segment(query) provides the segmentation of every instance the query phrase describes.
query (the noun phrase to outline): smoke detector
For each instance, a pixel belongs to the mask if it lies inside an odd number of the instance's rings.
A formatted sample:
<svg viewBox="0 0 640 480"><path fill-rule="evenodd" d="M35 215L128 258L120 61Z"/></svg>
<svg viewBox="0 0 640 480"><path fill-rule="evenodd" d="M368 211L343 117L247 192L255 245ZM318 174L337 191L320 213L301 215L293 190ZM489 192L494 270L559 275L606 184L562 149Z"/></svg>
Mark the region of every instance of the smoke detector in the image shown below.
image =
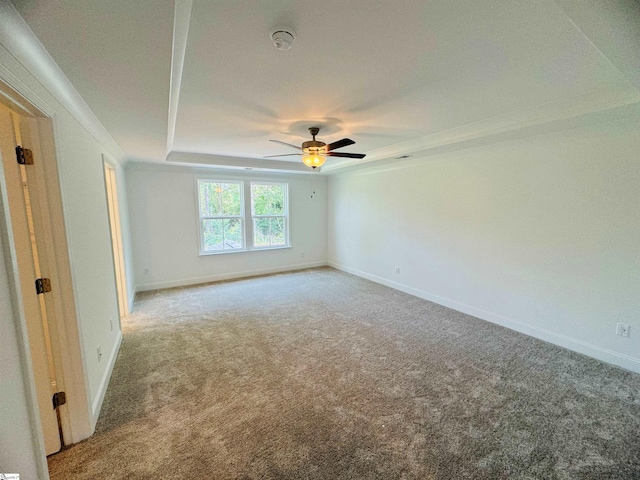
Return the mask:
<svg viewBox="0 0 640 480"><path fill-rule="evenodd" d="M270 36L272 40L275 47L279 50L286 50L290 49L293 43L294 39L294 35L291 28L284 27L279 27L271 31Z"/></svg>

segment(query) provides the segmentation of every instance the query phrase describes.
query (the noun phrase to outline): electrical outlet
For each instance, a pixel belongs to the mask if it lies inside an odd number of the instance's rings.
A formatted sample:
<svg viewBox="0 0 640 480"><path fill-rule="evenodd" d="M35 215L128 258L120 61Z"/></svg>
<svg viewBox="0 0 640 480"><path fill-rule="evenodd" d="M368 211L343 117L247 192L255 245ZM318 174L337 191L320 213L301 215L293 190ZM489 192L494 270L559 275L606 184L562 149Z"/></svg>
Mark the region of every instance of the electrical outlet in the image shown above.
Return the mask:
<svg viewBox="0 0 640 480"><path fill-rule="evenodd" d="M303 251L301 254L302 259L303 258L305 257L305 253Z"/></svg>
<svg viewBox="0 0 640 480"><path fill-rule="evenodd" d="M144 268L143 273L143 274L148 276L149 274L150 276L150 268L146 267L148 268Z"/></svg>
<svg viewBox="0 0 640 480"><path fill-rule="evenodd" d="M630 325L625 324L621 323L617 323L616 332L617 335L625 337L629 337L630 335Z"/></svg>
<svg viewBox="0 0 640 480"><path fill-rule="evenodd" d="M400 268L398 267L396 267L395 272L398 276L400 273Z"/></svg>
<svg viewBox="0 0 640 480"><path fill-rule="evenodd" d="M98 360L100 363L102 355L101 348L100 346L97 347L97 352Z"/></svg>

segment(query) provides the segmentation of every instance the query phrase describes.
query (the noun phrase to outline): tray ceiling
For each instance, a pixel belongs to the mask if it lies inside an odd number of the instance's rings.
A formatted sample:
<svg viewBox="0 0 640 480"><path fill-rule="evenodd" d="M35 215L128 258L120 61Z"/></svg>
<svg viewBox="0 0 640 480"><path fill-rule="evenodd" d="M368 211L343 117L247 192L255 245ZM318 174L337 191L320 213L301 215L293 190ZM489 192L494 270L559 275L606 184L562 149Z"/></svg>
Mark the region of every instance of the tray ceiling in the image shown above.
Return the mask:
<svg viewBox="0 0 640 480"><path fill-rule="evenodd" d="M574 11L563 1L492 0L314 1L299 0L181 1L24 0L15 2L16 8L130 160L161 163L182 162L232 168L254 168L307 172L297 156L263 160L263 156L294 152L267 140L274 139L296 144L309 139L308 126L322 127L318 139L328 143L347 136L357 143L342 150L367 153L365 160L330 158L322 171L450 148L464 148L481 139L510 139L536 126L561 122L640 101L639 89L623 58L613 58L604 33L595 27L592 20L603 12ZM282 25L292 28L296 36L291 50L278 51L268 38L272 28ZM619 26L630 43L638 39L628 25Z"/></svg>

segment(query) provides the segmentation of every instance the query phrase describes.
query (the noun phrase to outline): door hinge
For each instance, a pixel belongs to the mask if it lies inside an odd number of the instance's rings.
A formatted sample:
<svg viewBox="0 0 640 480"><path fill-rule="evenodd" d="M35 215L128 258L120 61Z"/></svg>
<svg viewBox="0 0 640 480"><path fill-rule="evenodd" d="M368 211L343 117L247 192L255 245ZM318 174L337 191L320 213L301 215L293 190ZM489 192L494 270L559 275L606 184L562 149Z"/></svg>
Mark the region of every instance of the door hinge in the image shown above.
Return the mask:
<svg viewBox="0 0 640 480"><path fill-rule="evenodd" d="M16 146L16 155L18 164L27 165L31 165L34 163L32 150L25 148L20 147L22 146Z"/></svg>
<svg viewBox="0 0 640 480"><path fill-rule="evenodd" d="M65 392L58 392L54 394L53 395L52 401L53 405L53 408L56 409L60 406L66 404L66 396Z"/></svg>
<svg viewBox="0 0 640 480"><path fill-rule="evenodd" d="M41 294L46 293L51 291L51 284L50 279L46 278L40 278L35 280L36 291L38 295Z"/></svg>

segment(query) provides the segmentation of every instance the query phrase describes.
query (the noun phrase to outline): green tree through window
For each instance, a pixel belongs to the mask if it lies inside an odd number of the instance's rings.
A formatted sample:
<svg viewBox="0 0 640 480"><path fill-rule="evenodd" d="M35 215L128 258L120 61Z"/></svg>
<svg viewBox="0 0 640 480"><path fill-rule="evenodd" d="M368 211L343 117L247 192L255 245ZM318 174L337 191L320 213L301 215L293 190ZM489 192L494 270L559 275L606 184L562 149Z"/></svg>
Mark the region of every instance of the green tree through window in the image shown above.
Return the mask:
<svg viewBox="0 0 640 480"><path fill-rule="evenodd" d="M203 253L230 250L238 250L243 249L243 236L242 207L243 203L242 184L238 182L219 182L200 180L198 184L199 208L201 223L201 249Z"/></svg>
<svg viewBox="0 0 640 480"><path fill-rule="evenodd" d="M270 247L287 245L287 186L283 184L252 183L251 188L253 227L253 243L255 247Z"/></svg>

